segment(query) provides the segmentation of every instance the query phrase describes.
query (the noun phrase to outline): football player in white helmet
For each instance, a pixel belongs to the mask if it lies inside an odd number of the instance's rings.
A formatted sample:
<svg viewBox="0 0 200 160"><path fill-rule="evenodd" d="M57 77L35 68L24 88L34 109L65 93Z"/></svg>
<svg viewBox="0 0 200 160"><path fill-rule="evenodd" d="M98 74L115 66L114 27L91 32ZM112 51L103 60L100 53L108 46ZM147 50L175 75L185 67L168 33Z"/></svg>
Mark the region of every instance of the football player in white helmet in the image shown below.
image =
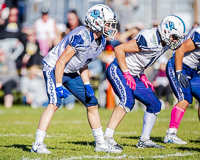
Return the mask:
<svg viewBox="0 0 200 160"><path fill-rule="evenodd" d="M98 110L98 102L93 89L90 84L88 66L89 63L95 59L101 54L104 49L106 42L105 37L113 38L116 32L117 32L116 27L112 28L117 22L114 12L106 5L99 4L92 7L87 11L85 20L86 26L79 26L73 30L68 34L44 57L43 61L44 65L43 68L43 72L45 79L46 84L46 88L49 99L49 103L47 107L44 111L40 119L39 125L37 131L36 130L35 142L31 148L31 152L48 154L51 153L43 142L49 125L54 114L61 104L61 98L67 98L69 94L73 94L86 108L87 112L88 121L93 133L96 142L95 151L97 152L99 151L115 153L119 153L122 151L111 147L104 139L100 118Z"/></svg>
<svg viewBox="0 0 200 160"><path fill-rule="evenodd" d="M187 144L187 142L177 137L177 131L180 123L188 106L192 103L194 96L200 103L200 46L200 26L198 26L192 29L191 29L189 33L185 36L184 40L180 48L175 51L173 56L168 62L166 70L166 74L169 80L172 89L174 94L177 98L178 99L178 103L174 106L171 112L171 118L169 126L169 128L166 135L164 139L164 143L185 144ZM199 121L200 119L200 108L198 111Z"/></svg>
<svg viewBox="0 0 200 160"><path fill-rule="evenodd" d="M181 44L181 41L184 37L183 33L185 33L185 26L182 25L184 24L183 21L179 17L172 15L174 16L169 16L165 17L162 21L158 26L158 30L161 36L161 39L173 50L175 50L179 48ZM173 42L172 40L173 38Z"/></svg>
<svg viewBox="0 0 200 160"><path fill-rule="evenodd" d="M115 52L116 58L108 67L106 72L106 76L120 100L120 102L113 112L110 119L105 132L104 137L107 142L117 149L124 149L113 138L114 132L116 128L119 124L125 115L133 109L134 105L136 99L146 105L146 111L143 118L143 127L139 142L135 145L139 148L150 148L148 147L164 148L164 146L159 145L154 142L150 139L150 135L157 116L161 109L161 103L154 93L154 88L153 84L149 81L143 71L150 66L163 54L170 48L174 50L180 46L180 40L183 38L185 30L185 26L183 22L179 17L175 16L167 16L162 21L158 28L143 29L131 40L125 43L115 47Z"/></svg>
<svg viewBox="0 0 200 160"><path fill-rule="evenodd" d="M102 4L98 4L90 8L86 13L85 22L86 26L87 26L93 30L94 32L98 32L103 34L105 37L109 37L111 40L114 39L115 34L117 33L117 29L116 28L117 22L115 14L110 7L107 6Z"/></svg>

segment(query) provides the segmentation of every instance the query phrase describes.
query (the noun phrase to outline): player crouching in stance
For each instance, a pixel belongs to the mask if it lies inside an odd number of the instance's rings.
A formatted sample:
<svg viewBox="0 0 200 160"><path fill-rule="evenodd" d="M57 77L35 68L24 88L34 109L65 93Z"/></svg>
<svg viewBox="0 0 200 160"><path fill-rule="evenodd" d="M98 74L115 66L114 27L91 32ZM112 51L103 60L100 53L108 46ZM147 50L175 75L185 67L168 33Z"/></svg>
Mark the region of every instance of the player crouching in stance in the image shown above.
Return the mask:
<svg viewBox="0 0 200 160"><path fill-rule="evenodd" d="M170 48L173 50L179 46L180 39L184 37L183 36L185 28L183 21L179 17L175 16L166 16L162 21L158 28L143 29L130 41L120 45L115 48L115 52L116 58L109 66L106 73L106 76L120 100L119 104L114 110L105 131L104 137L106 141L112 145L117 149L123 149L113 138L114 132L116 128L119 124L125 115L132 110L136 99L146 105L146 111L143 118L143 127L141 136L139 141L136 146L139 148L147 148L151 147L162 148L166 147L157 144L150 139L150 134L154 125L156 118L159 113L161 109L161 103L154 93L154 89L153 84L149 81L144 73L145 69L150 66L166 51Z"/></svg>
<svg viewBox="0 0 200 160"><path fill-rule="evenodd" d="M69 94L73 94L76 98L84 104L87 110L87 115L88 121L93 133L96 142L95 151L99 151L116 153L120 153L122 151L111 147L104 139L103 132L100 120L98 109L98 103L93 90L90 84L88 70L88 64L95 59L101 54L104 49L106 42L105 37L113 38L117 32L116 27L116 23L117 23L114 12L106 5L99 4L92 7L87 11L85 21L86 26L80 26L74 29L62 39L60 43L53 48L43 59L44 66L43 67L43 71L46 83L46 87L49 100L49 104L42 114L37 131L36 130L35 142L32 147L31 152L41 153L45 153L47 154L51 153L43 142L49 125L54 114L61 104L61 98L66 98ZM115 28L111 28L114 24ZM68 90L64 89L65 86Z"/></svg>
<svg viewBox="0 0 200 160"><path fill-rule="evenodd" d="M164 143L187 144L187 142L182 140L178 138L176 134L180 123L187 108L192 102L193 100L193 95L200 103L200 66L199 68L200 62L200 26L198 26L194 28L186 35L180 48L175 51L173 57L169 60L167 65L166 72L168 78L172 89L174 93L178 100L178 102L173 108L171 112L171 118L169 126L169 128L166 135L164 139ZM200 114L198 113L199 114L199 118L200 118Z"/></svg>

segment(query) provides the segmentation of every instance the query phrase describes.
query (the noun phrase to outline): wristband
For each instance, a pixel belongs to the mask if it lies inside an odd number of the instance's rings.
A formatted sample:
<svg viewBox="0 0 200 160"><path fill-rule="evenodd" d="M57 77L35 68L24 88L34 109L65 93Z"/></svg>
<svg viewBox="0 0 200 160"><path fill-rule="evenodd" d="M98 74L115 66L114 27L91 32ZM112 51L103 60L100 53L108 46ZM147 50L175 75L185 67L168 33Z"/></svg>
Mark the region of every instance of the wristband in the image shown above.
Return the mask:
<svg viewBox="0 0 200 160"><path fill-rule="evenodd" d="M124 70L123 73L129 71L130 73L130 70L128 69L126 70Z"/></svg>
<svg viewBox="0 0 200 160"><path fill-rule="evenodd" d="M56 83L56 87L61 87L62 85L62 83Z"/></svg>
<svg viewBox="0 0 200 160"><path fill-rule="evenodd" d="M90 82L84 82L84 85L86 85L90 84Z"/></svg>

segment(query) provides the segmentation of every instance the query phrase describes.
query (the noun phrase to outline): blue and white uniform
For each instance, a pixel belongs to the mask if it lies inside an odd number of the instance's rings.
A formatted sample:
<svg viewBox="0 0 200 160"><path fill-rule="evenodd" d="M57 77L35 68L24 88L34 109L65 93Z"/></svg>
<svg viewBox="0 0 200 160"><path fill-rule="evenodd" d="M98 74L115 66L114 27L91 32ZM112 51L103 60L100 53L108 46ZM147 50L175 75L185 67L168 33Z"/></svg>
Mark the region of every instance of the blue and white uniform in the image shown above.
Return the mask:
<svg viewBox="0 0 200 160"><path fill-rule="evenodd" d="M43 67L43 71L46 83L47 92L49 99L49 103L51 103L59 107L61 104L61 99L56 95L55 86L55 68L56 62L59 58L68 45L72 46L75 52L74 56L66 63L64 70L63 80L62 81L64 86L83 103L86 107L95 105L99 104L97 102L96 96L91 99L86 98L84 85L81 78L79 74L78 74L80 69L95 59L101 54L104 49L106 42L105 38L102 36L100 37L101 43L99 44L94 40L93 33L90 31L84 26L79 26L81 27L78 27L73 30L67 35L44 57L43 62L44 66Z"/></svg>
<svg viewBox="0 0 200 160"><path fill-rule="evenodd" d="M169 60L167 65L166 72L168 78L173 91L175 95L179 101L183 100L187 100L190 103L192 103L192 99L193 95L199 102L200 100L200 78L196 70L197 66L200 65L200 26L198 26L194 28L185 36L183 42L191 38L191 39L194 43L196 47L196 49L185 53L183 59L182 72L187 75L188 79L190 83L190 87L186 88L181 87L178 82L175 75L176 71L175 66L175 56L173 53L173 57Z"/></svg>
<svg viewBox="0 0 200 160"><path fill-rule="evenodd" d="M135 102L135 98L147 106L147 111L151 113L157 113L160 111L161 107L161 102L159 101L150 87L147 89L139 77L142 73L143 74L145 69L153 64L165 51L169 49L167 45L163 47L161 43L161 39L159 35L158 31L156 28L144 29L137 34L134 39L136 39L138 45L141 49L141 51L137 53L125 53L125 57L126 63L131 74L134 78L136 83L136 90L132 90L127 84L126 86L126 80L123 75L123 73L120 68L118 64L117 59L113 60L115 61L109 65L106 75L114 90L120 99L120 101L119 105L122 107L127 109L127 112L131 110L132 110L133 107Z"/></svg>

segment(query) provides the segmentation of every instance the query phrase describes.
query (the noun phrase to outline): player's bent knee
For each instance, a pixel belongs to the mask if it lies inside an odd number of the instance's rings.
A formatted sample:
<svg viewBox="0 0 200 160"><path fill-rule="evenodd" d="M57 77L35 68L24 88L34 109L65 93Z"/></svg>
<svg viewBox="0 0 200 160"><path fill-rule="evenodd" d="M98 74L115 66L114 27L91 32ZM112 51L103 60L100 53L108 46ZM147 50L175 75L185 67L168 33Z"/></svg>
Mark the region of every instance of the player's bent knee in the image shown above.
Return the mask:
<svg viewBox="0 0 200 160"><path fill-rule="evenodd" d="M133 109L134 103L133 104L127 107L125 106L123 106L119 104L120 107L127 113L131 111Z"/></svg>
<svg viewBox="0 0 200 160"><path fill-rule="evenodd" d="M50 105L49 103L46 109L49 110L54 110L54 113L58 108L59 107L55 105L50 103Z"/></svg>
<svg viewBox="0 0 200 160"><path fill-rule="evenodd" d="M156 115L157 114L158 115L160 113L161 109L161 105L162 105L160 101L158 99L157 103L152 104L149 106L147 106L147 111L150 113L154 113Z"/></svg>

